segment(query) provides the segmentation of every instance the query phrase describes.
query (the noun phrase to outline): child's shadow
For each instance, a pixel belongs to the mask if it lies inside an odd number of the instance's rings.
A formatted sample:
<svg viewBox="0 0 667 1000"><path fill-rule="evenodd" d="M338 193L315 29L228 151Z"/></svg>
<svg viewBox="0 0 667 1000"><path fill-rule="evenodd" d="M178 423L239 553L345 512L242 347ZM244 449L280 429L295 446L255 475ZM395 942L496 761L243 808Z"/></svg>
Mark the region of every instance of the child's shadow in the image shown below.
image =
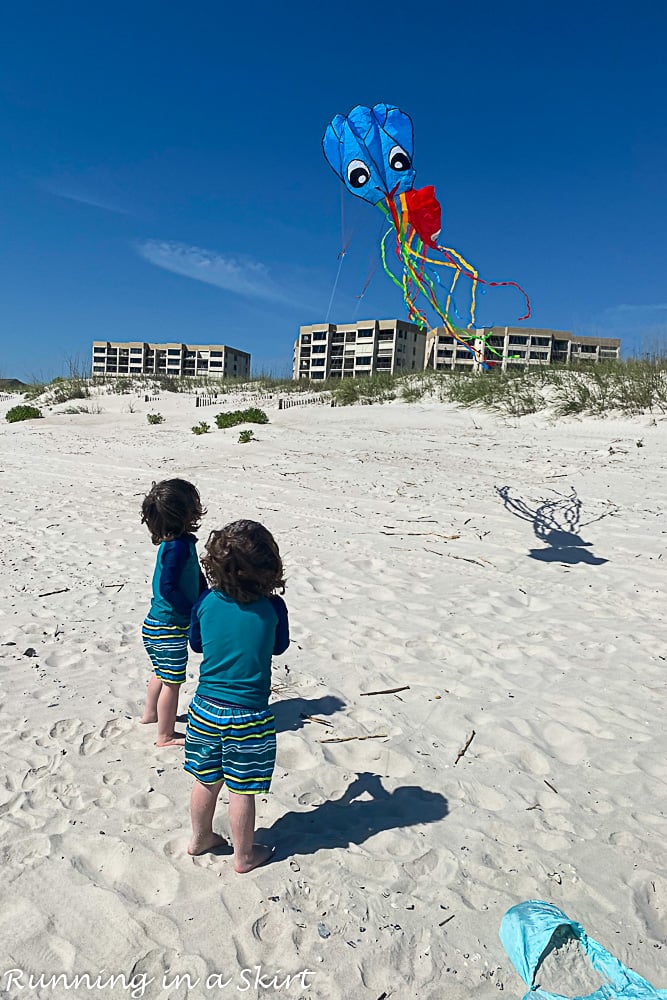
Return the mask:
<svg viewBox="0 0 667 1000"><path fill-rule="evenodd" d="M389 793L383 786L379 776L369 772L359 773L344 793L338 799L328 800L308 811L286 813L276 821L270 831L264 831L262 840L268 836L276 846L274 860L284 860L294 854L303 855L314 854L320 850L338 848L347 848L351 843L360 844L381 831L434 822L448 816L448 800L439 793L428 791L417 786L402 786ZM358 801L362 793L372 797Z"/></svg>
<svg viewBox="0 0 667 1000"><path fill-rule="evenodd" d="M274 714L276 722L276 732L294 731L302 728L307 724L314 725L316 729L319 723L309 723L307 716L329 716L345 708L345 701L335 696L327 695L316 699L294 698L286 699L272 703L270 707ZM328 727L322 726L323 729Z"/></svg>

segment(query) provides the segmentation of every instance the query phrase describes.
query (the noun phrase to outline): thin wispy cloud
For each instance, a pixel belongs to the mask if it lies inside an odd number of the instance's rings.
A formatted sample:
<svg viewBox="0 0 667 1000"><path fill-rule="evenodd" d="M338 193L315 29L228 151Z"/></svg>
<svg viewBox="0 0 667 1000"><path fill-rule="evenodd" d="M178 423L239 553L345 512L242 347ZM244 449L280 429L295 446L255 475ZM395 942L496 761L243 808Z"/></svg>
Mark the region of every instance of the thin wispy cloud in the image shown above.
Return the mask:
<svg viewBox="0 0 667 1000"><path fill-rule="evenodd" d="M602 320L616 326L642 325L659 323L664 324L667 320L667 303L655 303L653 304L621 304L606 308L602 315Z"/></svg>
<svg viewBox="0 0 667 1000"><path fill-rule="evenodd" d="M157 266L182 276L206 283L247 298L295 306L299 305L300 294L275 280L266 264L248 257L227 255L197 247L169 241L147 240L136 245L137 251L144 259Z"/></svg>
<svg viewBox="0 0 667 1000"><path fill-rule="evenodd" d="M127 215L131 214L128 210L113 202L79 191L74 190L56 185L48 184L42 184L43 189L54 196L80 204L92 207L116 214Z"/></svg>

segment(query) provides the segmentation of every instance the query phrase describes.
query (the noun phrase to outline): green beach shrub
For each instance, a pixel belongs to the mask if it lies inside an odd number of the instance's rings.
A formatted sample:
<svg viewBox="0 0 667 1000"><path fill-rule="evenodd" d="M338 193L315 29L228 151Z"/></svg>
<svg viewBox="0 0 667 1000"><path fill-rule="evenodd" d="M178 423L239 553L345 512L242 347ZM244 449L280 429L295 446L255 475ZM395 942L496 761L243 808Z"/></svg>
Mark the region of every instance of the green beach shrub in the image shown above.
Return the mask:
<svg viewBox="0 0 667 1000"><path fill-rule="evenodd" d="M267 415L263 410L253 407L242 410L237 410L219 414L215 417L215 421L218 428L223 429L233 427L245 423L265 424L270 421Z"/></svg>
<svg viewBox="0 0 667 1000"><path fill-rule="evenodd" d="M202 421L197 425L193 426L191 429L193 434L198 435L206 434L210 430L210 426L206 421Z"/></svg>
<svg viewBox="0 0 667 1000"><path fill-rule="evenodd" d="M164 418L162 414L158 413L148 413L147 416L147 420L149 424L160 424L164 422Z"/></svg>
<svg viewBox="0 0 667 1000"><path fill-rule="evenodd" d="M240 431L238 442L242 444L248 443L253 440L256 440L253 431L249 429Z"/></svg>
<svg viewBox="0 0 667 1000"><path fill-rule="evenodd" d="M36 407L22 404L13 407L8 410L5 418L7 422L11 423L34 419L42 418L42 411Z"/></svg>

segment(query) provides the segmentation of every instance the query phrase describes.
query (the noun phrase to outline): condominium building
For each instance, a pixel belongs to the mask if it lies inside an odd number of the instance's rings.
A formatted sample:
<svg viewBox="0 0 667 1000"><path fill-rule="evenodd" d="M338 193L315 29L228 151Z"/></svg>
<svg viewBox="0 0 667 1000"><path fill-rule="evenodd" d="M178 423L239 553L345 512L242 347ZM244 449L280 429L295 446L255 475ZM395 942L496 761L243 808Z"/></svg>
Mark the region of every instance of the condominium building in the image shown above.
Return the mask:
<svg viewBox="0 0 667 1000"><path fill-rule="evenodd" d="M315 379L357 377L377 373L407 373L423 369L425 364L426 333L413 324L396 319L363 321L353 324L318 324L300 327L299 337L294 346L293 379Z"/></svg>
<svg viewBox="0 0 667 1000"><path fill-rule="evenodd" d="M436 369L477 370L480 366L478 357L504 370L514 366L528 366L561 363L597 362L618 359L620 355L620 339L611 338L576 336L569 332L521 327L496 327L471 331L469 343L476 353L477 357L461 344L442 326L429 332L426 350L426 366Z"/></svg>
<svg viewBox="0 0 667 1000"><path fill-rule="evenodd" d="M170 375L175 376L204 376L234 378L249 378L251 354L223 345L189 345L177 343L108 342L94 341L92 352L92 376Z"/></svg>

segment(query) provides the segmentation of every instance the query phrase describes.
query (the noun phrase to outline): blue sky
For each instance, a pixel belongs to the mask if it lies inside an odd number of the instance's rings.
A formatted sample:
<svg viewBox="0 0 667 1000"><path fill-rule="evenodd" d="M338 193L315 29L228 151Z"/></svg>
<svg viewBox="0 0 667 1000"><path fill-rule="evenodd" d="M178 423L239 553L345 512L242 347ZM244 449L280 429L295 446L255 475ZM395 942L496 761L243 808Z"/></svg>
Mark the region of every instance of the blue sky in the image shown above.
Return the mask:
<svg viewBox="0 0 667 1000"><path fill-rule="evenodd" d="M379 211L345 192L321 154L321 136L330 118L359 104L394 103L414 118L416 185L435 184L444 212L443 242L457 249L490 280L515 279L530 293L533 325L622 337L627 348L648 349L667 334L666 250L667 208L667 76L664 71L667 5L657 2L519 2L456 4L267 2L182 4L118 0L113 4L15 2L3 9L0 48L0 222L0 376L26 378L60 375L70 359L89 360L92 339L221 342L252 352L255 367L287 372L299 325L325 319L344 238L350 241L330 315L331 322L404 315L402 297L380 269L361 301L357 297L378 263ZM479 309L482 323L513 324L522 311L518 295L500 289L486 294Z"/></svg>

